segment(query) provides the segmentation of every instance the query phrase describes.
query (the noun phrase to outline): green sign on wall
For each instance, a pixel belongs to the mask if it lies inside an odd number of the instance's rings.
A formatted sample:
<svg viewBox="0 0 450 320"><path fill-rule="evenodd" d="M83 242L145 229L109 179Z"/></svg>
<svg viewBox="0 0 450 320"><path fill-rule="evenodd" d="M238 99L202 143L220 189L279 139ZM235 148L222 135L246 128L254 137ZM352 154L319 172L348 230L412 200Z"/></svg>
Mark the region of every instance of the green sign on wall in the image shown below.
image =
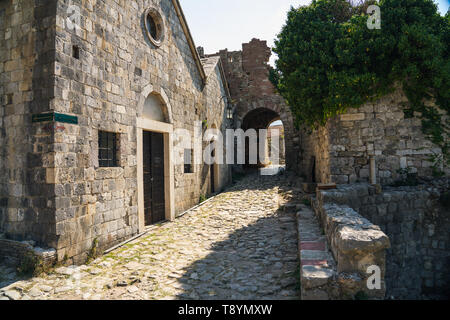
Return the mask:
<svg viewBox="0 0 450 320"><path fill-rule="evenodd" d="M54 112L49 112L51 113L36 114L32 116L32 121L33 123L44 122L58 122L72 124L78 124L78 117Z"/></svg>

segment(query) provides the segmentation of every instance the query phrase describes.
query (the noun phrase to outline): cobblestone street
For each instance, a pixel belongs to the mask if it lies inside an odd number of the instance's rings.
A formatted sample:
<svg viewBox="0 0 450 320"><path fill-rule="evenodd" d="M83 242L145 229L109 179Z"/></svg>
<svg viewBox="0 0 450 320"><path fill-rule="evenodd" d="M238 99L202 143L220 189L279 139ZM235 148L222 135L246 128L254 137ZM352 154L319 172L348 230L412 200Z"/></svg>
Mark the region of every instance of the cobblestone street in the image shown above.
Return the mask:
<svg viewBox="0 0 450 320"><path fill-rule="evenodd" d="M57 268L52 274L28 280L13 282L12 270L4 269L0 276L0 299L173 299L299 299L297 239L295 213L282 208L290 201L289 180L286 176L260 177L253 175L245 178L225 192L198 208L179 218L174 222L152 227L147 234L97 259L86 266Z"/></svg>

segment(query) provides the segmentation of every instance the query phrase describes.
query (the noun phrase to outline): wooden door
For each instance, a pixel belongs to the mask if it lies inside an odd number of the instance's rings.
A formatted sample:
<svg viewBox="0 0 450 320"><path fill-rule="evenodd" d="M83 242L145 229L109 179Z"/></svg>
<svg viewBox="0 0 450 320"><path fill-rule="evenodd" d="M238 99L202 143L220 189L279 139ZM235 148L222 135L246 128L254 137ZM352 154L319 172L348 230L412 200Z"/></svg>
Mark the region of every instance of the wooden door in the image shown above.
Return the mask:
<svg viewBox="0 0 450 320"><path fill-rule="evenodd" d="M210 165L210 178L211 194L214 194L215 192L215 183L214 168L215 164L211 164L213 165ZM215 148L212 152L211 156L215 158Z"/></svg>
<svg viewBox="0 0 450 320"><path fill-rule="evenodd" d="M164 135L157 133L144 131L143 136L143 160L144 182L144 201L145 223L147 226L165 220L165 197L164 193L165 189L164 182Z"/></svg>

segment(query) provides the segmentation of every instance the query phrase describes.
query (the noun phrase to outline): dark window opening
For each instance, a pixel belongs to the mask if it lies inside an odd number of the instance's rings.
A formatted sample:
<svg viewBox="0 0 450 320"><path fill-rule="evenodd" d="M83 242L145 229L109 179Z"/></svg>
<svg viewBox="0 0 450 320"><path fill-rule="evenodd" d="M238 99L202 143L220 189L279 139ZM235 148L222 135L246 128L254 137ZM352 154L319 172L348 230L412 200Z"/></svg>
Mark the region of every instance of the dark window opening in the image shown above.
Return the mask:
<svg viewBox="0 0 450 320"><path fill-rule="evenodd" d="M80 59L80 48L77 46L73 46L72 51L72 56L76 59Z"/></svg>
<svg viewBox="0 0 450 320"><path fill-rule="evenodd" d="M104 131L99 131L98 136L98 144L99 148L98 152L99 164L100 167L118 167L117 144L118 134Z"/></svg>
<svg viewBox="0 0 450 320"><path fill-rule="evenodd" d="M14 104L13 103L13 94L7 94L6 97L6 105Z"/></svg>
<svg viewBox="0 0 450 320"><path fill-rule="evenodd" d="M159 38L157 25L153 17L149 14L148 16L147 14L147 20L148 30L152 38L156 40L157 41L159 41L158 36Z"/></svg>
<svg viewBox="0 0 450 320"><path fill-rule="evenodd" d="M185 149L184 152L184 173L193 173L193 150L191 149Z"/></svg>
<svg viewBox="0 0 450 320"><path fill-rule="evenodd" d="M314 156L312 157L311 158L311 181L312 183L316 183L317 182L316 175L316 157Z"/></svg>
<svg viewBox="0 0 450 320"><path fill-rule="evenodd" d="M142 76L142 69L141 69L137 67L135 67L135 75L138 76Z"/></svg>

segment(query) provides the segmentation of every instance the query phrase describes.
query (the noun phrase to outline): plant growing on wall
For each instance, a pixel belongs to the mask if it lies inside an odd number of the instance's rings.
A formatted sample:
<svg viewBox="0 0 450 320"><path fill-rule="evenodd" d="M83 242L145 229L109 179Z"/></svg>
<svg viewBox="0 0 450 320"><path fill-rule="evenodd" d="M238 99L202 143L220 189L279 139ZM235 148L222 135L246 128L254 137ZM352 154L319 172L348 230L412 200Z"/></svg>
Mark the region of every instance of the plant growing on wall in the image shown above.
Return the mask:
<svg viewBox="0 0 450 320"><path fill-rule="evenodd" d="M363 5L355 7L345 0L314 0L310 5L291 9L288 14L286 23L277 39L273 50L278 56L275 69L271 70L270 78L290 107L295 117L297 127L303 125L309 128L316 128L327 123L329 119L345 112L350 108L357 108L367 102L372 101L394 90L395 84L400 84L408 98L409 102L405 110L407 114L419 116L422 120L423 131L431 140L442 148L448 162L448 157L450 145L448 137L450 122L442 120L442 115L448 115L450 108L450 62L449 58L450 30L450 14L440 16L432 0L382 0L377 4L381 11L381 29L368 29L367 22L366 7L375 1L366 1ZM432 107L428 102L434 100L436 107Z"/></svg>

